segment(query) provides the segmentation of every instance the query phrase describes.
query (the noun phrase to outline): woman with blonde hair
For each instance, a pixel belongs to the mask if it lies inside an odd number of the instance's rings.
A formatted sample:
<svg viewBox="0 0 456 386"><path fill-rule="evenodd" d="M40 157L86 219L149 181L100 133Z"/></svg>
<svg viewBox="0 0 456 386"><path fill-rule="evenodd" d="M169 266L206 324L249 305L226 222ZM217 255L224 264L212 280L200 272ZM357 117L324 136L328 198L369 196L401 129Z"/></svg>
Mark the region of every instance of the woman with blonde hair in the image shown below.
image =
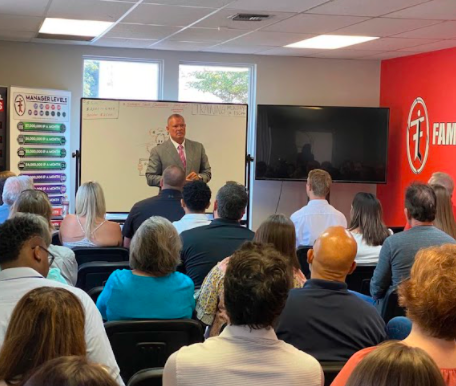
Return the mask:
<svg viewBox="0 0 456 386"><path fill-rule="evenodd" d="M79 247L99 247L120 246L122 243L122 236L119 224L105 220L106 208L104 194L100 184L96 182L91 181L81 185L77 191L76 200L76 215L67 215L60 225L60 237L63 245L70 248Z"/></svg>
<svg viewBox="0 0 456 386"><path fill-rule="evenodd" d="M182 245L177 231L170 221L162 217L154 216L143 222L134 235L130 247L130 266L133 270L117 270L112 273L97 301L97 306L105 320L158 319L180 319L191 318L195 306L193 281L187 276L175 270L180 263L180 252Z"/></svg>
<svg viewBox="0 0 456 386"><path fill-rule="evenodd" d="M84 329L85 323L85 317L83 307L77 297L70 292L62 288L40 287L29 292L18 302L12 314L0 352L0 386L21 384L23 379L27 379L35 369L51 359L63 356L76 355L85 357L86 353L85 333Z"/></svg>
<svg viewBox="0 0 456 386"><path fill-rule="evenodd" d="M434 191L436 195L437 200L436 211L436 216L434 222L434 226L439 229L456 239L456 222L453 213L453 208L450 194L449 194L447 189L444 186L436 184L431 184L431 186Z"/></svg>
<svg viewBox="0 0 456 386"><path fill-rule="evenodd" d="M402 282L398 288L399 304L406 308L407 317L412 321L412 329L407 338L401 341L407 347L420 348L430 355L440 370L446 386L456 386L456 304L455 300L456 286L456 266L455 262L456 250L456 245L448 244L437 247L432 247L420 250L416 255L414 264L411 270L410 278ZM342 386L347 385L347 381L351 374L360 362L371 352L375 352L378 346L359 351L352 356L333 382L331 386Z"/></svg>
<svg viewBox="0 0 456 386"><path fill-rule="evenodd" d="M44 217L48 224L51 234L54 229L51 222L52 214L52 207L48 197L44 192L37 190L26 190L21 193L16 201L13 205L10 212L10 217L13 217L17 213L32 213ZM47 278L53 278L55 273L52 270L58 269L66 284L76 285L78 272L78 265L73 251L67 247L57 246L50 244L48 250L55 258L53 265L50 271L51 276Z"/></svg>
<svg viewBox="0 0 456 386"><path fill-rule="evenodd" d="M224 286L223 281L225 276L225 272L230 260L229 256L212 268L202 284L196 307L197 318L202 322L210 327L210 336L216 336L220 333L222 326L228 322L223 296ZM306 280L306 279L300 268L299 262L296 253L296 233L294 225L290 219L281 214L276 214L268 217L260 226L256 232L253 241L258 243L271 244L278 251L287 258L289 263L292 268L294 273L293 288L301 288Z"/></svg>

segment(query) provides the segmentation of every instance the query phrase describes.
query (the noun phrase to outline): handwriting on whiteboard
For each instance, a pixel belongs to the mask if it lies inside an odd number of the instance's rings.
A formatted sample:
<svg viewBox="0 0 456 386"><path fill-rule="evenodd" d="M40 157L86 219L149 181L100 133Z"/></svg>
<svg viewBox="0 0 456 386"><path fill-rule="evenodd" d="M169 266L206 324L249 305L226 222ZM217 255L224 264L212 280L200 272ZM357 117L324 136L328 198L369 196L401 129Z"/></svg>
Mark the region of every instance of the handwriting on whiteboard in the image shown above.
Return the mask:
<svg viewBox="0 0 456 386"><path fill-rule="evenodd" d="M82 110L83 119L118 119L119 115L119 101L103 100L84 100Z"/></svg>
<svg viewBox="0 0 456 386"><path fill-rule="evenodd" d="M222 116L245 117L247 114L247 106L243 105L227 105L219 104L221 105L213 104L196 104L192 106L192 115L201 115Z"/></svg>

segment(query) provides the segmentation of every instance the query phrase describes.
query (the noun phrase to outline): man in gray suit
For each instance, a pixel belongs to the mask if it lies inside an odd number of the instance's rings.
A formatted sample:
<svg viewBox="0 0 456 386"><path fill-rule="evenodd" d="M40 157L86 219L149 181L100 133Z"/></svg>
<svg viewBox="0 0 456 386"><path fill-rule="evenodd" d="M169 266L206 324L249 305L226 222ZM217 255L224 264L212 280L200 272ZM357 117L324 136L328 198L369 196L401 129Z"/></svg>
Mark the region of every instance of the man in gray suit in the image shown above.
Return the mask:
<svg viewBox="0 0 456 386"><path fill-rule="evenodd" d="M186 172L186 181L202 180L207 184L211 178L211 168L204 148L201 143L189 140L185 138L186 130L186 125L184 117L178 114L173 114L168 119L167 128L170 138L162 144L155 147L151 150L146 176L148 185L159 187L162 173L168 166L175 165L182 167Z"/></svg>

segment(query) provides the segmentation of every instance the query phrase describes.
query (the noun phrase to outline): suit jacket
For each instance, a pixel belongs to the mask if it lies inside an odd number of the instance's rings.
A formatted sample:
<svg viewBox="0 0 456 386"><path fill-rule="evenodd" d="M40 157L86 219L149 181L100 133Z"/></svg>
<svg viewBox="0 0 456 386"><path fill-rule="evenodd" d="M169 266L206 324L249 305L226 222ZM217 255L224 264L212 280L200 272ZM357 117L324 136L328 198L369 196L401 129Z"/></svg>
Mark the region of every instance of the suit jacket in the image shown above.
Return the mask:
<svg viewBox="0 0 456 386"><path fill-rule="evenodd" d="M161 177L163 172L168 166L175 165L179 166L183 168L183 165L176 148L169 138L168 140L162 144L155 147L151 150L148 167L146 173L147 183L151 186L159 186ZM208 183L211 178L211 168L204 147L201 143L187 139L185 139L186 167L186 176L192 172L200 174L204 182Z"/></svg>

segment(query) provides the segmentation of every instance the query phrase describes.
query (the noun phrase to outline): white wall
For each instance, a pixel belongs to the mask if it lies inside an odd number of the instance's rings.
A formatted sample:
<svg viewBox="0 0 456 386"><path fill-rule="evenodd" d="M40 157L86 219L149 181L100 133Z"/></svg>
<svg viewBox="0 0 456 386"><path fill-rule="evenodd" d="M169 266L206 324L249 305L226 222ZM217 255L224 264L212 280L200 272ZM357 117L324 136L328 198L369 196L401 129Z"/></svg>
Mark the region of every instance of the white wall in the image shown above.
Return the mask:
<svg viewBox="0 0 456 386"><path fill-rule="evenodd" d="M79 109L82 92L83 57L88 56L126 58L137 58L163 60L164 66L164 91L163 96L165 100L178 100L178 68L181 61L191 61L256 64L257 71L256 102L260 104L298 104L317 105L378 106L380 90L380 61L370 61L309 59L303 58L181 52L107 48L73 45L33 44L9 42L0 42L0 84L21 86L63 89L72 91L72 122L71 145L72 152L79 148ZM275 211L280 190L280 182L256 181L251 189L253 193L253 228L257 228L261 221ZM348 184L334 184L331 191L331 203L348 216L352 199L356 191L376 192L376 185ZM284 182L282 196L278 211L288 215L304 205L307 200L304 183ZM74 192L74 182L72 182L72 192ZM75 166L72 162L73 171Z"/></svg>

